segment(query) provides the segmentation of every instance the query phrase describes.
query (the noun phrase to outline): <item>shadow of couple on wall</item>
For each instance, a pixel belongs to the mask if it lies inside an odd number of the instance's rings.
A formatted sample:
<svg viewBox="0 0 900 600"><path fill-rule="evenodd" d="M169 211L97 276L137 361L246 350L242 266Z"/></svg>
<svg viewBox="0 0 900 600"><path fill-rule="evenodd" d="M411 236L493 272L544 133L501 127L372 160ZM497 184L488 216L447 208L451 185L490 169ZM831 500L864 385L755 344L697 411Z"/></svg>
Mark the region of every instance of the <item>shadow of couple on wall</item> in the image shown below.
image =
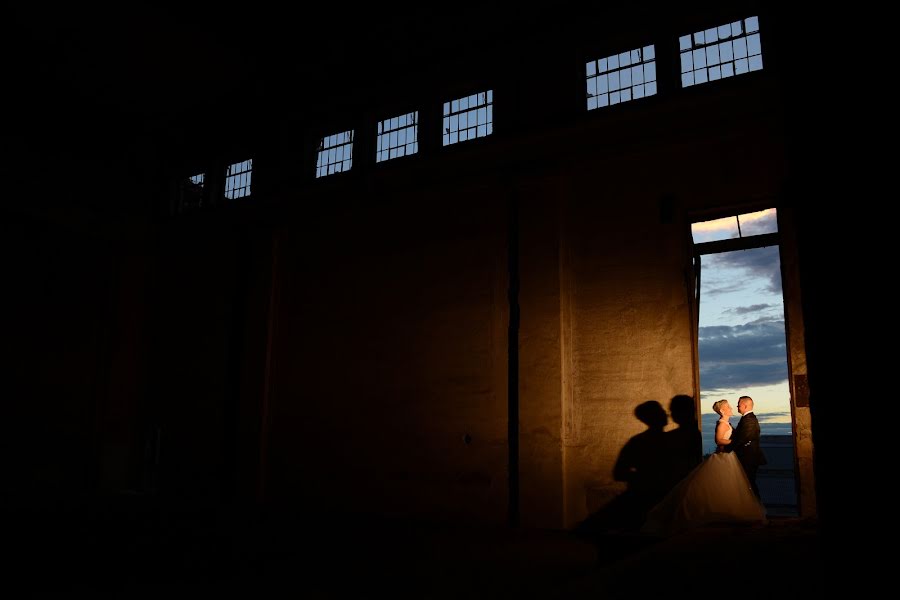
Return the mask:
<svg viewBox="0 0 900 600"><path fill-rule="evenodd" d="M632 533L636 542L644 539L638 535L649 511L684 477L702 461L702 440L698 423L694 398L687 395L676 395L670 401L669 412L676 427L669 431L665 430L669 415L657 400L649 400L637 405L634 416L645 425L646 429L630 438L620 451L613 469L613 479L626 485L625 490L576 526L573 532L578 537L596 543L599 549L610 546L606 542L611 535L628 537ZM627 550L619 540L618 547Z"/></svg>

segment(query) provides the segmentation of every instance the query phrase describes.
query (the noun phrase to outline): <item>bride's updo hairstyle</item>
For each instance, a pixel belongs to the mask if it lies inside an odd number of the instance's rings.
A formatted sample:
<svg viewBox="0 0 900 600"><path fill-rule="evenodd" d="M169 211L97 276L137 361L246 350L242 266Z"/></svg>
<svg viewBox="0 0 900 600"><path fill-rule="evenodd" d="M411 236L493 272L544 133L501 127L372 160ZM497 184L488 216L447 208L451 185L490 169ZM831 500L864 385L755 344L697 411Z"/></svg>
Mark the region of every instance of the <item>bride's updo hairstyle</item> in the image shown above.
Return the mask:
<svg viewBox="0 0 900 600"><path fill-rule="evenodd" d="M728 402L726 399L722 399L717 401L713 403L712 408L715 412L721 416L722 415L721 410L722 405L726 404Z"/></svg>

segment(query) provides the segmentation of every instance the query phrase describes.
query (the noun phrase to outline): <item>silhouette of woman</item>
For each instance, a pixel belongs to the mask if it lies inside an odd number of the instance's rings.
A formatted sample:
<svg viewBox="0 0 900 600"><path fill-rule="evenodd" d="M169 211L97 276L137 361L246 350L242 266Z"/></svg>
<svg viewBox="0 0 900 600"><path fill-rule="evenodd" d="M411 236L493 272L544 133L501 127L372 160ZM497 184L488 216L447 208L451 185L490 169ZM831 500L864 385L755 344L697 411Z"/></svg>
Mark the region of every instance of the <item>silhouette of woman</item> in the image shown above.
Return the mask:
<svg viewBox="0 0 900 600"><path fill-rule="evenodd" d="M727 400L719 400L713 404L713 410L720 415L715 431L716 451L695 468L650 510L641 532L657 535L670 535L699 525L728 522L765 523L765 510L752 490L746 474L735 454L727 451L733 429L727 419L734 413Z"/></svg>
<svg viewBox="0 0 900 600"><path fill-rule="evenodd" d="M660 403L654 400L649 400L637 406L633 414L648 428L629 439L620 452L613 469L613 477L616 481L625 482L627 486L625 491L617 496L605 506L590 515L575 527L576 534L588 538L597 535L617 531L637 531L644 522L648 512L665 494L671 487L669 466L663 458L667 452L665 427L669 418Z"/></svg>

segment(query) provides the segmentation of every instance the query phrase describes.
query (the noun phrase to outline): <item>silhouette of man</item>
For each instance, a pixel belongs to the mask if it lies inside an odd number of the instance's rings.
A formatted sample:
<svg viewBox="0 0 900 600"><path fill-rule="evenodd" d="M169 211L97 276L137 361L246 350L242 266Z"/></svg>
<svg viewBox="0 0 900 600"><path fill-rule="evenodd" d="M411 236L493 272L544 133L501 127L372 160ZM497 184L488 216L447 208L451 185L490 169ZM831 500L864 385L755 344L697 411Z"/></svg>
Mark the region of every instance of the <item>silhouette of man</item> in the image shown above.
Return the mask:
<svg viewBox="0 0 900 600"><path fill-rule="evenodd" d="M702 438L697 419L696 406L693 397L686 395L676 395L670 400L669 412L673 421L679 426L667 433L667 448L670 465L670 487L674 486L698 465L702 462Z"/></svg>
<svg viewBox="0 0 900 600"><path fill-rule="evenodd" d="M735 453L746 473L754 493L759 499L760 495L756 480L757 471L760 466L767 464L766 458L760 447L760 428L758 420L753 411L754 404L752 398L748 396L741 396L738 401L738 411L741 415L741 419L731 435L731 443L726 447Z"/></svg>

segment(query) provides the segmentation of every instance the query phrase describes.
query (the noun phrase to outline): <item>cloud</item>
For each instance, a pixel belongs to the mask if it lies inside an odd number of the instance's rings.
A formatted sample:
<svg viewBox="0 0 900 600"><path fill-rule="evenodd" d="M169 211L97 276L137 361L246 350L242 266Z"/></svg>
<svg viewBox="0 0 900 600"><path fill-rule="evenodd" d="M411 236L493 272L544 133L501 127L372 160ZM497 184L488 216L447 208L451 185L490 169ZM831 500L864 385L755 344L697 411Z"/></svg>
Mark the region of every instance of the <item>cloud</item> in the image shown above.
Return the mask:
<svg viewBox="0 0 900 600"><path fill-rule="evenodd" d="M755 325L769 323L777 323L782 321L783 316L779 315L772 315L770 316L763 316L753 320L744 324L749 325Z"/></svg>
<svg viewBox="0 0 900 600"><path fill-rule="evenodd" d="M769 308L776 306L774 304L770 304L756 304L748 306L744 306L728 309L723 312L728 312L733 313L739 315L744 315L750 313L759 312Z"/></svg>
<svg viewBox="0 0 900 600"><path fill-rule="evenodd" d="M790 423L791 416L789 411L783 411L779 412L769 412L761 414L757 414L760 423L783 423L785 422Z"/></svg>
<svg viewBox="0 0 900 600"><path fill-rule="evenodd" d="M719 325L699 328L699 339L701 380L704 390L730 390L781 383L787 379L786 348L783 320L750 323L734 326Z"/></svg>
<svg viewBox="0 0 900 600"><path fill-rule="evenodd" d="M741 225L741 232L744 237L768 233L777 232L777 215L775 209L768 209L768 210L741 215L740 219Z"/></svg>
<svg viewBox="0 0 900 600"><path fill-rule="evenodd" d="M782 292L779 250L777 246L768 247L734 251L710 255L706 259L705 264L717 268L726 268L739 270L744 272L748 278L757 278L766 280L768 284L767 291L778 294ZM723 293L712 288L706 293Z"/></svg>
<svg viewBox="0 0 900 600"><path fill-rule="evenodd" d="M746 281L739 281L721 284L720 281L710 282L703 281L702 285L702 295L716 296L721 294L725 294L742 291L746 285Z"/></svg>

